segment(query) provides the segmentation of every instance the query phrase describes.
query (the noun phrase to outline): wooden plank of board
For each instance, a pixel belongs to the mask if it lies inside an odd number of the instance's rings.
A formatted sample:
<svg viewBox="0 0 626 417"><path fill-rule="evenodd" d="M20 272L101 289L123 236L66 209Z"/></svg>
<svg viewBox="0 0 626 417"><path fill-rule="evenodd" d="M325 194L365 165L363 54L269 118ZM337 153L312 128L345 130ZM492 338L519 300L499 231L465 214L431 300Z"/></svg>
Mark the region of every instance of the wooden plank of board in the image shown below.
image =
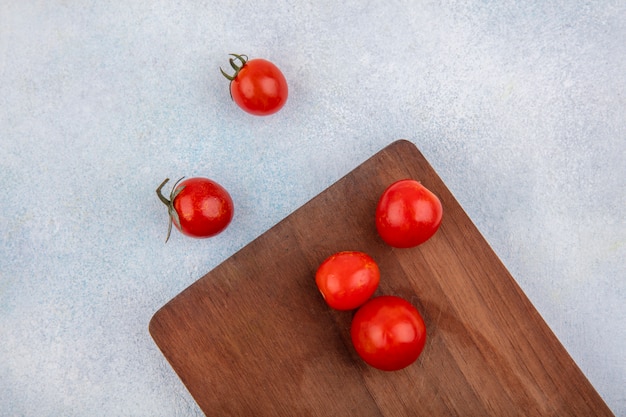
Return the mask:
<svg viewBox="0 0 626 417"><path fill-rule="evenodd" d="M413 144L402 139L389 145L187 288L158 311L151 320L149 330L159 348L207 416L458 416L612 416L611 412L587 380L423 155ZM342 250L361 250L373 256L381 270L381 282L376 294L400 295L415 305L424 317L428 334L425 349L417 362L401 371L386 372L373 369L361 361L351 345L349 331L352 313L329 310L318 292L313 277L318 266L327 256ZM433 238L417 248L395 249L384 244L375 231L374 215L376 203L384 188L401 178L415 178L440 197L445 212L441 226Z"/></svg>

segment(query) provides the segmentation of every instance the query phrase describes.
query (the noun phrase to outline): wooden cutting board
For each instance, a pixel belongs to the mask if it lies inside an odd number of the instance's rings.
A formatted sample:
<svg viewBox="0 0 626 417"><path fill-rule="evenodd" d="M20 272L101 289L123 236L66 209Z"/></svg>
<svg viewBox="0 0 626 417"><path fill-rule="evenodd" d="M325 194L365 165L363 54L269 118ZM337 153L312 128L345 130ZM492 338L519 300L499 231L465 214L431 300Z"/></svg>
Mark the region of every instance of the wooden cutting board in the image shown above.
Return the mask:
<svg viewBox="0 0 626 417"><path fill-rule="evenodd" d="M413 144L403 140L392 143L172 299L155 314L149 325L150 334L206 416L390 416L608 416L612 414L427 161ZM386 372L373 369L360 360L350 342L349 327L353 312L333 311L326 306L314 283L315 270L326 257L340 250L359 250L368 253L380 264L381 280L377 294L399 295L413 303L424 316L428 334L425 349L417 362L401 371ZM445 212L441 226L433 238L415 249L394 249L384 244L375 231L374 215L376 203L383 190L394 181L403 178L416 178L440 197Z"/></svg>

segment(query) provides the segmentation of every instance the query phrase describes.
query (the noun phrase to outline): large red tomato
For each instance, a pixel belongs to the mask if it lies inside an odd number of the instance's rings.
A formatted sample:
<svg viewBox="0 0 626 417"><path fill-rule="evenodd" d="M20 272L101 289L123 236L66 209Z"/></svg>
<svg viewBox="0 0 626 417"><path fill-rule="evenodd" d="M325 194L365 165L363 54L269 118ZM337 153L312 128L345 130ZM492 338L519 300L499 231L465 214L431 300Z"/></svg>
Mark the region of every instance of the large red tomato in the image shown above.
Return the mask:
<svg viewBox="0 0 626 417"><path fill-rule="evenodd" d="M315 277L318 288L328 305L332 308L339 310L349 310L357 308L373 295L379 285L380 273L377 263L366 253L355 251L342 251L329 256L319 267Z"/></svg>
<svg viewBox="0 0 626 417"><path fill-rule="evenodd" d="M197 177L177 182L172 189L169 200L161 194L162 187L170 180L165 180L156 190L159 199L167 206L170 217L166 242L169 238L172 224L185 235L197 238L206 238L219 234L229 225L234 213L234 206L230 195L221 185L207 178Z"/></svg>
<svg viewBox="0 0 626 417"><path fill-rule="evenodd" d="M404 179L393 183L382 194L377 205L375 217L377 230L382 239L391 246L399 248L407 248L416 246L423 243L432 237L438 229L442 220L443 210L439 198L419 182L411 179Z"/></svg>
<svg viewBox="0 0 626 417"><path fill-rule="evenodd" d="M284 76L278 67L271 62L263 59L256 59L248 60L246 55L231 54L232 58L229 61L235 72L232 76L221 70L222 74L230 81L230 93L232 98L239 107L250 114L263 116L272 114L283 108L288 96L288 86ZM239 61L239 66L235 61Z"/></svg>
<svg viewBox="0 0 626 417"><path fill-rule="evenodd" d="M416 308L407 301L397 296L380 296L371 299L359 308L353 318L351 326L351 337L355 350L362 359L371 366L381 370L392 371L404 368L415 362L423 350L426 339L426 330L424 322Z"/></svg>

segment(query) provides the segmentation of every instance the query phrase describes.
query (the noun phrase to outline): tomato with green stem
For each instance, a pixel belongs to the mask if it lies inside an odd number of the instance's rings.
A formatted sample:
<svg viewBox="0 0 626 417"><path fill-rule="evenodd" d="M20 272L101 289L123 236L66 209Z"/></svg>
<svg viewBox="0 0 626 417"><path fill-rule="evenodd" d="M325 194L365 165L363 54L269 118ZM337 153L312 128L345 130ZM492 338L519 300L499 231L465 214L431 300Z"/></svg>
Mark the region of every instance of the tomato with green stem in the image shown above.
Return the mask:
<svg viewBox="0 0 626 417"><path fill-rule="evenodd" d="M173 224L182 234L196 238L206 238L214 236L222 232L230 223L234 214L234 206L231 196L224 187L212 180L201 177L190 178L183 180L184 176L176 182L172 188L169 199L162 195L162 190L170 178L165 179L156 190L157 196L167 207L169 216L168 230L166 240L168 242Z"/></svg>
<svg viewBox="0 0 626 417"><path fill-rule="evenodd" d="M274 114L283 107L288 97L288 87L285 77L278 67L270 61L258 58L249 60L246 55L238 54L231 54L229 62L235 73L230 75L220 68L221 74L230 81L230 95L234 102L242 109L250 114L262 116Z"/></svg>

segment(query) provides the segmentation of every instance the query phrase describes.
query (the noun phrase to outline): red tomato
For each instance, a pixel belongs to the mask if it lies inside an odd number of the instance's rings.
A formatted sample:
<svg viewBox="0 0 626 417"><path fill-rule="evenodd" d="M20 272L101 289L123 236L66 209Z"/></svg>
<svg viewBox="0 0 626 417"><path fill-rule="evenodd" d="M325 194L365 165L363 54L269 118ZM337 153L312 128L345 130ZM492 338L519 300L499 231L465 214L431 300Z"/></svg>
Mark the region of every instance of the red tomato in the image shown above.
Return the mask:
<svg viewBox="0 0 626 417"><path fill-rule="evenodd" d="M232 219L234 211L233 202L228 192L221 185L207 178L197 177L177 182L172 189L169 200L162 195L161 189L170 179L166 179L156 191L159 198L168 208L168 212L170 216L166 242L169 238L172 223L185 235L197 238L207 238L218 234L226 228Z"/></svg>
<svg viewBox="0 0 626 417"><path fill-rule="evenodd" d="M407 248L416 246L423 243L432 237L438 229L442 219L443 211L441 203L437 196L417 181L410 179L404 179L391 184L382 194L376 208L376 226L379 234L384 241L391 246L399 248Z"/></svg>
<svg viewBox="0 0 626 417"><path fill-rule="evenodd" d="M384 371L395 371L406 367L416 361L424 347L426 339L426 330L424 322L417 309L404 299L394 296L380 296L372 299L359 308L353 318L351 326L351 338L356 351L361 358L371 366Z"/></svg>
<svg viewBox="0 0 626 417"><path fill-rule="evenodd" d="M349 310L357 308L373 295L377 288L380 280L380 273L377 263L368 255L362 252L354 251L345 251L331 255L318 268L315 278L317 286L328 305L332 308L339 310Z"/></svg>
<svg viewBox="0 0 626 417"><path fill-rule="evenodd" d="M288 97L288 86L285 77L275 64L263 59L256 59L248 60L246 55L231 54L232 58L229 61L236 73L231 76L221 70L222 74L230 81L230 93L232 98L238 106L248 113L261 116L273 114L283 107ZM239 61L241 65L236 65L235 60Z"/></svg>

